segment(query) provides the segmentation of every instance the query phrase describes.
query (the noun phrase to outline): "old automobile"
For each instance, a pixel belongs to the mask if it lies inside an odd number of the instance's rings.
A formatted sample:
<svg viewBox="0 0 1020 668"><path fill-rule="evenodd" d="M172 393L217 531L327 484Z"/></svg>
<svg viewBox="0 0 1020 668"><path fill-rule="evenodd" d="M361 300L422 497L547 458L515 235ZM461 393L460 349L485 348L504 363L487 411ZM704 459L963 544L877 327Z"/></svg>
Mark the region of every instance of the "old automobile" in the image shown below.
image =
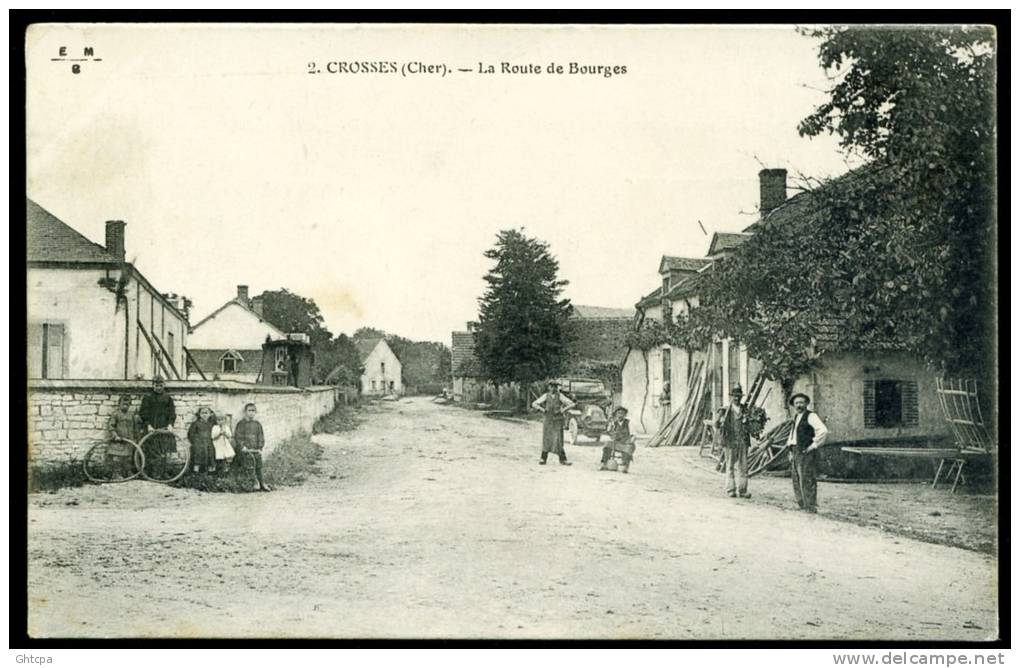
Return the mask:
<svg viewBox="0 0 1020 668"><path fill-rule="evenodd" d="M568 443L575 444L579 434L592 438L598 441L605 432L608 421L608 410L612 403L612 395L601 380L582 378L559 378L561 392L576 403L566 414L565 426Z"/></svg>

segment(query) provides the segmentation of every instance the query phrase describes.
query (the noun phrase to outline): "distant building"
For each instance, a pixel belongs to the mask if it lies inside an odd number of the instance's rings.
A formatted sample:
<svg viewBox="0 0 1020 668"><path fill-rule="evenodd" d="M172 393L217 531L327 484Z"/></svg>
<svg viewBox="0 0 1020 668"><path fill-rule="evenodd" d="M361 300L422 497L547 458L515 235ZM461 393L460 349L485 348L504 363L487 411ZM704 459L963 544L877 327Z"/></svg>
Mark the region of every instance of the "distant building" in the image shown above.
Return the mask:
<svg viewBox="0 0 1020 668"><path fill-rule="evenodd" d="M94 243L27 197L26 237L28 341L28 377L34 379L118 379L149 378L158 375L173 379L184 377L188 322L183 298L159 292L125 257L125 222L107 220L105 246Z"/></svg>
<svg viewBox="0 0 1020 668"><path fill-rule="evenodd" d="M636 311L632 308L625 309L582 305L573 305L573 311L565 326L569 344L564 376L591 377L603 380L615 393L622 388L621 367L627 352L625 341L627 333L632 329ZM502 396L503 392L497 392L493 385L484 379L474 348L474 333L477 323L469 322L466 330L451 332L451 356L452 390L456 401L487 402Z"/></svg>
<svg viewBox="0 0 1020 668"><path fill-rule="evenodd" d="M191 328L189 352L192 358L188 371L189 378L200 378L199 370L209 379L235 380L245 382L257 382L263 367L263 344L268 340L279 340L288 338L284 332L264 318L261 298L249 299L248 285L238 285L236 295Z"/></svg>
<svg viewBox="0 0 1020 668"><path fill-rule="evenodd" d="M361 362L364 368L361 380L361 394L367 396L381 396L390 394L401 395L404 391L402 379L402 366L400 361L389 346L384 338L376 338L356 339L355 344L359 352Z"/></svg>

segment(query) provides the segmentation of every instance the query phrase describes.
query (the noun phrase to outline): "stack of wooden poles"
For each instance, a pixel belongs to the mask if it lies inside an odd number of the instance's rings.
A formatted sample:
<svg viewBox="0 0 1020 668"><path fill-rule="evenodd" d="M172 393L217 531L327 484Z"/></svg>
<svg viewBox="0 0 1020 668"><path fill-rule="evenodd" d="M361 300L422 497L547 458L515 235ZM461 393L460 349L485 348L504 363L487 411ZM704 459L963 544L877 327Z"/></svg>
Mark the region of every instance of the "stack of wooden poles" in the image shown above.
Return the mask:
<svg viewBox="0 0 1020 668"><path fill-rule="evenodd" d="M684 402L653 436L649 442L647 447L694 445L701 434L702 421L707 403L710 399L710 371L712 359L712 347L710 346L705 360L694 363L690 373Z"/></svg>

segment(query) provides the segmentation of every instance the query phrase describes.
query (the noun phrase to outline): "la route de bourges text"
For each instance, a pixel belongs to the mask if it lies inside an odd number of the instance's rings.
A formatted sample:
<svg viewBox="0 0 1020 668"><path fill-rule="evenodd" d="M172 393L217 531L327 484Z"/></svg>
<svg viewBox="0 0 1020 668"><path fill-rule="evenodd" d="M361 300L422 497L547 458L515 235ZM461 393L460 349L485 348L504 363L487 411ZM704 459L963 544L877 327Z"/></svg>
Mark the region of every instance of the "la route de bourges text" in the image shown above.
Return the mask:
<svg viewBox="0 0 1020 668"><path fill-rule="evenodd" d="M308 74L370 75L431 76L445 77L449 74L514 75L573 75L600 76L606 78L627 74L627 65L586 64L571 61L566 63L552 62L547 64L499 62L495 64L479 62L473 67L451 67L444 63L428 63L417 60L403 62L393 61L328 61L324 63L317 61L308 61L306 70Z"/></svg>

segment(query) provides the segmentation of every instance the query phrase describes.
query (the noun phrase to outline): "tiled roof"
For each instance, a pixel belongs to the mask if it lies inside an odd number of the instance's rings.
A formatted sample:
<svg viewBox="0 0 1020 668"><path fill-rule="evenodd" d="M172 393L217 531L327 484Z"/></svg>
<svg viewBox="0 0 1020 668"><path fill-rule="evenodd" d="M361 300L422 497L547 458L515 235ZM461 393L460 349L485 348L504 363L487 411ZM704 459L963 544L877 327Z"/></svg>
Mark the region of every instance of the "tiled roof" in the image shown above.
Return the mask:
<svg viewBox="0 0 1020 668"><path fill-rule="evenodd" d="M104 247L89 240L65 223L57 218L30 199L26 198L27 217L26 222L26 260L42 262L103 262L120 264L122 260L108 251Z"/></svg>
<svg viewBox="0 0 1020 668"><path fill-rule="evenodd" d="M220 360L228 352L238 353L242 359L238 370L232 373L247 374L258 374L262 365L262 350L236 350L228 351L228 349L189 349L190 356L194 359L194 364L189 358L188 363L189 370L193 370L196 363L206 377L210 379L216 374L221 374Z"/></svg>
<svg viewBox="0 0 1020 668"><path fill-rule="evenodd" d="M571 358L594 362L620 362L628 350L624 342L628 333L634 327L633 322L630 318L578 319L567 320L566 329L569 342L568 347Z"/></svg>
<svg viewBox="0 0 1020 668"><path fill-rule="evenodd" d="M660 286L652 292L640 299L638 303L638 307L641 308L660 303L662 298L662 287Z"/></svg>
<svg viewBox="0 0 1020 668"><path fill-rule="evenodd" d="M573 311L571 317L585 319L599 319L603 318L616 319L631 319L635 314L635 309L631 308L627 309L595 306L590 306L573 304Z"/></svg>
<svg viewBox="0 0 1020 668"><path fill-rule="evenodd" d="M752 235L745 233L723 233L717 232L714 233L707 255L713 256L726 251L737 247Z"/></svg>
<svg viewBox="0 0 1020 668"><path fill-rule="evenodd" d="M356 339L355 338L354 343L359 353L360 360L363 364L368 357L382 339L378 337L374 338Z"/></svg>
<svg viewBox="0 0 1020 668"><path fill-rule="evenodd" d="M659 274L668 271L681 271L696 272L711 262L710 258L692 258L664 255L660 261Z"/></svg>
<svg viewBox="0 0 1020 668"><path fill-rule="evenodd" d="M666 295L667 299L672 299L690 295L696 292L697 288L697 282L694 276L686 277L680 280L672 286Z"/></svg>

